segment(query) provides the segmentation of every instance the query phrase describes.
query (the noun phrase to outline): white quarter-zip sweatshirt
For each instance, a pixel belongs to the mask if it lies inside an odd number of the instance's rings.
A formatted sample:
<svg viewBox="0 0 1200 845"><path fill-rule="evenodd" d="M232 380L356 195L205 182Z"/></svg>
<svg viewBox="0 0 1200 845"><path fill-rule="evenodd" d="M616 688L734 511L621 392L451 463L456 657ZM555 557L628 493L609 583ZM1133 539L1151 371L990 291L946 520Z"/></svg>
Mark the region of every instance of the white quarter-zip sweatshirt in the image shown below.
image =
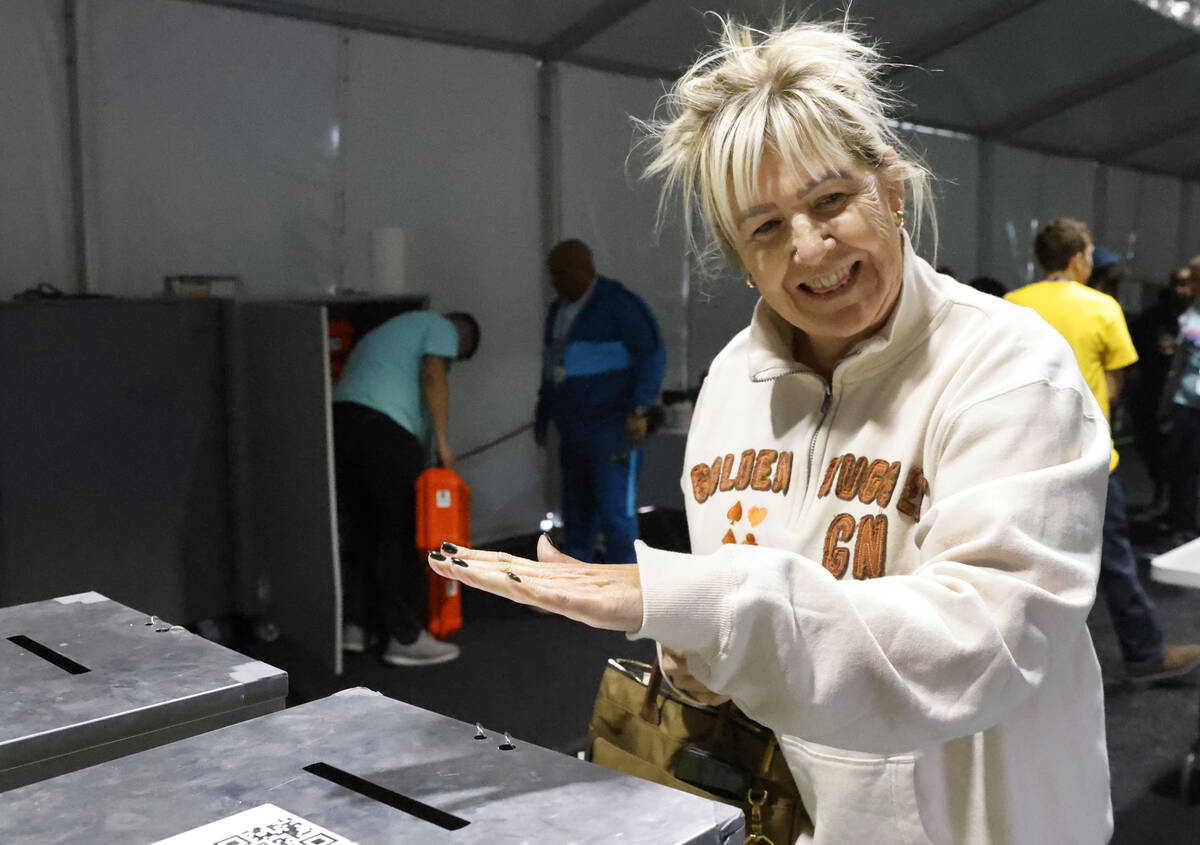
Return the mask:
<svg viewBox="0 0 1200 845"><path fill-rule="evenodd" d="M889 324L839 362L829 383L792 359L792 328L761 301L750 324L714 360L696 406L682 476L693 554L679 554L637 545L644 601L642 636L686 652L691 673L777 733L815 828L799 840L829 845L908 843L1099 845L1112 831L1101 675L1086 623L1097 585L1110 441L1108 426L1064 340L1033 312L985 295L936 272L906 244L901 298Z"/></svg>

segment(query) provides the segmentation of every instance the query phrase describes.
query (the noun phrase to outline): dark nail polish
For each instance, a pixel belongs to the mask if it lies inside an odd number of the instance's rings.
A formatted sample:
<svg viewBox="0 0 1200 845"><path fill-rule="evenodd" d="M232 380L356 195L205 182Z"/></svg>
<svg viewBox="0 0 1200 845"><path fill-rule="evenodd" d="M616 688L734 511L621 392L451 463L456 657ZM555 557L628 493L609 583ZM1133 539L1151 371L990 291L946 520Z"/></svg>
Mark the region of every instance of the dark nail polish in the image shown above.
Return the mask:
<svg viewBox="0 0 1200 845"><path fill-rule="evenodd" d="M447 557L440 552L435 550L430 552L430 557L436 560L441 561L445 561Z"/></svg>
<svg viewBox="0 0 1200 845"><path fill-rule="evenodd" d="M468 568L468 564L464 561L456 557L452 557L451 562L456 565L464 568Z"/></svg>
<svg viewBox="0 0 1200 845"><path fill-rule="evenodd" d="M443 541L441 545L441 550L446 553L453 555L458 553L459 550L458 547L451 543Z"/></svg>
<svg viewBox="0 0 1200 845"><path fill-rule="evenodd" d="M521 582L520 577L510 571L506 573L508 578L516 582Z"/></svg>

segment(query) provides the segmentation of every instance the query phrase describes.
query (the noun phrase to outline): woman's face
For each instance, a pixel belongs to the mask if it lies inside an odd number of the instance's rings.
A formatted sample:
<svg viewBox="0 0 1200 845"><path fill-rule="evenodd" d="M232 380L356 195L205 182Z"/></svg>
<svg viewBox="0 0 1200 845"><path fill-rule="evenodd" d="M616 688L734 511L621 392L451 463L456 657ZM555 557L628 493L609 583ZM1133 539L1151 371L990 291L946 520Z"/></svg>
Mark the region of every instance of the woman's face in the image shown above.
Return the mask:
<svg viewBox="0 0 1200 845"><path fill-rule="evenodd" d="M902 278L902 242L896 211L903 207L903 183L886 183L866 167L848 160L834 172L793 174L774 153L766 153L760 167L758 184L749 208L735 209L736 249L745 270L770 308L798 329L795 349L799 360L826 374L856 342L881 330L898 300Z"/></svg>

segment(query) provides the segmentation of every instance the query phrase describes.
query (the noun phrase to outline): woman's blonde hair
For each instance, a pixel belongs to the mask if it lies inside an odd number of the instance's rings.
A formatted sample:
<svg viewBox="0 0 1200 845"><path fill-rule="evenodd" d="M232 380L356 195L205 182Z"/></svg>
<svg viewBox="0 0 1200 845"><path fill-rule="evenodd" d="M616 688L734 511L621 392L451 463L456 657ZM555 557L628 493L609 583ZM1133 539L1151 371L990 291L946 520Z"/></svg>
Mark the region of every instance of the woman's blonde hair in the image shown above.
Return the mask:
<svg viewBox="0 0 1200 845"><path fill-rule="evenodd" d="M775 151L785 162L818 174L838 169L848 155L878 175L904 180L914 213L914 239L924 216L935 222L928 189L929 171L889 127L887 113L894 100L878 79L885 65L879 52L852 33L848 23L781 23L768 33L720 17L722 33L718 47L698 60L661 100L655 115L666 110L666 117L640 123L654 149L644 176L664 176L659 215L677 191L683 200L686 230L694 248L693 210L699 210L709 237L736 264L734 209L750 205L764 152ZM711 255L711 250L696 250L698 255Z"/></svg>

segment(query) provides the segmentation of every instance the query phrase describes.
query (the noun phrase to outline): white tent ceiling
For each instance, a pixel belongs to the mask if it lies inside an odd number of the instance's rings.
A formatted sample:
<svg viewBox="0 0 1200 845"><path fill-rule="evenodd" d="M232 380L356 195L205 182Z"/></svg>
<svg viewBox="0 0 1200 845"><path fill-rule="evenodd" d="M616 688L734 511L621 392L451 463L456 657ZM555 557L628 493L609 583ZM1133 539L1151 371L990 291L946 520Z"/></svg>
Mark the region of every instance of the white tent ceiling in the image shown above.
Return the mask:
<svg viewBox="0 0 1200 845"><path fill-rule="evenodd" d="M916 123L964 132L1003 143L1190 178L1200 178L1200 33L1132 0L854 0L850 9L891 60L903 66L891 75L910 107L903 118ZM701 9L711 8L762 25L779 16L780 0L726 0L706 6L693 0L207 0L212 3L422 39L518 53L644 77L674 78L709 40L713 22ZM808 15L837 19L846 0L814 0L788 6L809 9Z"/></svg>

